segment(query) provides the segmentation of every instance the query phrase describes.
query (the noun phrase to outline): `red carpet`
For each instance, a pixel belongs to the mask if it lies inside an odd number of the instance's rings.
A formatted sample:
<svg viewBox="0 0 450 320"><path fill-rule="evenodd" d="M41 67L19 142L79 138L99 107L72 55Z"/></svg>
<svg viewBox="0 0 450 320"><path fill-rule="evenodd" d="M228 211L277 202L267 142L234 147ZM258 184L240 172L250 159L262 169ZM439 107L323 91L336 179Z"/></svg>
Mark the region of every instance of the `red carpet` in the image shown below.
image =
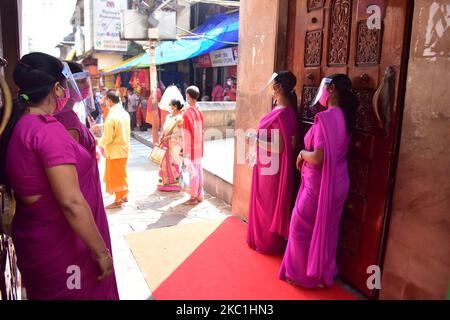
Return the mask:
<svg viewBox="0 0 450 320"><path fill-rule="evenodd" d="M301 300L356 299L352 294L337 285L326 289L305 289L296 287L278 279L278 274L282 258L281 256L268 256L257 253L249 248L246 243L246 224L234 217L229 217L160 285L154 292L154 297L158 300L288 300Z"/></svg>

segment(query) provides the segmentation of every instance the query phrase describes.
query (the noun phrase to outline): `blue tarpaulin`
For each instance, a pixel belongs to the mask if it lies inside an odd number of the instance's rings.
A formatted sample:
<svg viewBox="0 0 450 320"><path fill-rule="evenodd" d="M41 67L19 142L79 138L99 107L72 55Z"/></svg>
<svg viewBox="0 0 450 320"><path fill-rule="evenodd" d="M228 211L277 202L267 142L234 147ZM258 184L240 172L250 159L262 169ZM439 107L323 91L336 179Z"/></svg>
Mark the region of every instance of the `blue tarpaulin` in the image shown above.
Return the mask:
<svg viewBox="0 0 450 320"><path fill-rule="evenodd" d="M156 49L155 56L156 64L160 65L190 59L206 53L226 47L238 42L238 35L239 14L218 14L211 17L203 24L191 32L201 36L197 37L188 34L186 38L181 39L174 41L164 41L160 42ZM150 57L149 53L145 53L128 60L119 66L116 66L102 71L102 74L111 74L134 69L149 67L150 61Z"/></svg>

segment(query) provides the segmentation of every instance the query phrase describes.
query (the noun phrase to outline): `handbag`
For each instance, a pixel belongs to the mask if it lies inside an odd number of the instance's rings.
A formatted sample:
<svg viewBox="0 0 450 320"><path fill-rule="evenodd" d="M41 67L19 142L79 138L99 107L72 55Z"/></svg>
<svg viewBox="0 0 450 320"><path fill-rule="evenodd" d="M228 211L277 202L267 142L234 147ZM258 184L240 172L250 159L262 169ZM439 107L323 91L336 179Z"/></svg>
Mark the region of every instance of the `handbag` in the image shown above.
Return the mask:
<svg viewBox="0 0 450 320"><path fill-rule="evenodd" d="M153 148L149 157L150 160L156 164L160 165L168 149L160 144L155 144Z"/></svg>

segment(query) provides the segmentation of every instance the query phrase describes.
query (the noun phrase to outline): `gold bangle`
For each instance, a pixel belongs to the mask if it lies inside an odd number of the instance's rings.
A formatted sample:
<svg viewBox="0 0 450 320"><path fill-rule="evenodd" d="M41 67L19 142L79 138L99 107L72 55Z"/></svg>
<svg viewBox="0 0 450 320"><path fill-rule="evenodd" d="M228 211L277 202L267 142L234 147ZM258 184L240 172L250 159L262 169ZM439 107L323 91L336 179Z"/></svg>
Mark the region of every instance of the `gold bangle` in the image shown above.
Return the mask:
<svg viewBox="0 0 450 320"><path fill-rule="evenodd" d="M95 257L93 258L97 261L102 261L106 260L110 258L110 253L109 249L107 249L102 252L103 257L99 258Z"/></svg>

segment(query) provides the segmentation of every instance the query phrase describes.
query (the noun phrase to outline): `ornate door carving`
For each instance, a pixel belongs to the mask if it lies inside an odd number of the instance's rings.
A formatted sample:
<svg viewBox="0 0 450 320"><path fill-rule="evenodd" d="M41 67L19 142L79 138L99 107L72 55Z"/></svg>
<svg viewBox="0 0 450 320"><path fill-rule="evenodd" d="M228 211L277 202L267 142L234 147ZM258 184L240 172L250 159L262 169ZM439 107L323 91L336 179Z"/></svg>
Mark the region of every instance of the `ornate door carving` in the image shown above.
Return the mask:
<svg viewBox="0 0 450 320"><path fill-rule="evenodd" d="M335 73L345 73L350 77L360 102L357 112L349 154L349 173L351 181L351 187L341 226L338 254L339 273L342 278L368 296L376 296L377 292L367 288L367 266L382 264L383 242L386 223L388 219L389 201L392 188L395 150L402 95L398 94L404 86L407 45L404 41L411 10L407 1L401 0L290 0L289 8L296 13L290 13L288 23L291 27L288 31L287 68L293 70L299 79L297 90L301 95L299 106L304 134L312 124L316 113L322 111L319 107L311 107L311 102L318 88L322 77ZM380 28L372 29L367 22L369 18L367 7L374 2L381 7ZM392 84L393 89L391 93L383 89L376 94L377 89L382 85L384 72L392 65L395 75L395 80ZM383 108L379 105L380 120L375 117L374 106L380 99L393 102L391 107ZM387 94L393 95L388 100L384 99ZM385 35L384 30L389 30L389 35ZM380 128L380 123L385 125Z"/></svg>

